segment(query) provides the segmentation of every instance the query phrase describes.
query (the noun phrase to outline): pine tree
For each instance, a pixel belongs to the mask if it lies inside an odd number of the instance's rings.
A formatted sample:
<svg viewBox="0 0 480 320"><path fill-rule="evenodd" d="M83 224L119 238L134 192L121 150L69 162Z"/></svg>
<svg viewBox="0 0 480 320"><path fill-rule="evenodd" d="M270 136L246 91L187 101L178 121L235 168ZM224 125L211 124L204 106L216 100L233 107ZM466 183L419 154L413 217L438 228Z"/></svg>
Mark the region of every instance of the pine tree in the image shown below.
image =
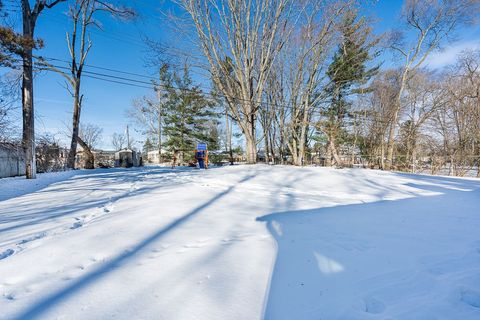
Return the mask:
<svg viewBox="0 0 480 320"><path fill-rule="evenodd" d="M143 148L143 154L147 156L148 156L148 152L149 152L155 149L155 147L150 138L147 138L144 143Z"/></svg>
<svg viewBox="0 0 480 320"><path fill-rule="evenodd" d="M213 106L212 102L205 97L199 86L194 84L191 78L189 70L186 64L181 73L174 71L173 73L167 72L163 76L170 79L164 79L163 82L173 84L168 90L168 99L164 116L165 127L164 128L164 133L166 137L166 147L172 150L174 149L179 151L179 162L183 161L186 153L191 154L198 142L205 142L208 144L213 141L210 131L212 121L216 123L216 114L212 111Z"/></svg>
<svg viewBox="0 0 480 320"><path fill-rule="evenodd" d="M326 89L327 93L331 100L331 102L325 113L327 119L323 124L322 128L327 137L327 162L333 157L337 165L341 166L342 162L339 155L339 145L341 141L345 136L344 128L345 120L348 116L350 112L351 104L347 97L355 94L367 91L364 87L368 82L371 77L377 73L379 66L368 69L367 64L373 57L371 53L373 47L378 43L378 39L370 40L372 28L368 26L365 18L358 18L357 11L351 11L346 14L340 29L342 40L337 50L327 71L330 82Z"/></svg>

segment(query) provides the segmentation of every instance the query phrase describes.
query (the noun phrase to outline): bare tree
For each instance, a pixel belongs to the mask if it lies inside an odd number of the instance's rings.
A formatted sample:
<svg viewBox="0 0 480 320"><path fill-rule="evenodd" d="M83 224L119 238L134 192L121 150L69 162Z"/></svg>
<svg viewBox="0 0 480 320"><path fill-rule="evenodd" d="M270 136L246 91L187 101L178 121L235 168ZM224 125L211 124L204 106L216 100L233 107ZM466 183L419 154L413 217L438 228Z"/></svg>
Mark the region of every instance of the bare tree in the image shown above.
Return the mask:
<svg viewBox="0 0 480 320"><path fill-rule="evenodd" d="M83 141L87 147L91 150L97 147L100 142L101 142L102 138L103 129L99 126L94 124L89 123L85 123L80 125L79 132L79 136Z"/></svg>
<svg viewBox="0 0 480 320"><path fill-rule="evenodd" d="M401 68L401 77L400 86L397 95L394 112L390 120L390 126L388 134L387 156L385 169L390 169L392 165L394 150L396 124L402 108L402 100L404 97L405 89L412 72L420 68L431 53L440 48L441 44L453 36L453 32L461 25L472 22L473 18L478 15L480 2L477 0L408 0L404 3L402 15L406 25L406 30L411 31L414 36L412 41L409 41L410 35L404 38L401 32L396 32L392 34L392 41L390 47L403 58L403 65Z"/></svg>
<svg viewBox="0 0 480 320"><path fill-rule="evenodd" d="M257 149L256 124L258 112L262 99L265 84L270 74L273 62L284 44L285 36L289 33L286 29L286 23L292 12L292 0L270 0L247 2L239 0L228 1L212 0L175 0L187 12L193 23L200 48L208 61L210 74L215 85L224 96L229 107L231 116L235 118L245 137L246 143L247 160L250 164L256 162Z"/></svg>
<svg viewBox="0 0 480 320"><path fill-rule="evenodd" d="M372 82L371 87L371 92L361 100L355 112L359 117L359 124L362 128L363 136L363 141L360 145L362 156L369 166L383 168L386 150L387 133L390 125L389 119L391 119L395 103L399 85L400 78L398 70L389 70L385 70L379 73Z"/></svg>
<svg viewBox="0 0 480 320"><path fill-rule="evenodd" d="M127 138L125 134L119 133L114 133L112 136L112 144L115 150L116 151L121 150L125 147L127 146Z"/></svg>
<svg viewBox="0 0 480 320"><path fill-rule="evenodd" d="M40 64L47 68L60 74L68 81L66 86L73 98L73 106L72 133L69 154L67 164L69 168L74 169L80 125L80 118L82 106L83 96L81 92L81 84L82 76L87 57L92 46L92 42L89 36L88 29L91 27L99 27L98 23L95 19L95 15L99 12L105 12L113 16L127 19L135 16L134 10L122 7L117 7L111 3L106 1L92 0L75 0L74 4L70 5L69 15L73 24L71 33L67 33L67 43L71 59L69 72L66 72L63 67L55 65L43 59L40 59Z"/></svg>
<svg viewBox="0 0 480 320"><path fill-rule="evenodd" d="M0 76L0 141L12 140L16 138L18 130L17 129L15 118L12 114L16 111L16 104L20 99L20 89L21 74L13 72Z"/></svg>
<svg viewBox="0 0 480 320"><path fill-rule="evenodd" d="M446 103L446 98L442 88L436 80L435 82L435 76L430 72L421 72L417 71L410 77L405 89L408 94L406 98L404 120L402 124L404 142L403 155L406 169L412 172L416 172L417 154L422 126L432 117L432 115Z"/></svg>
<svg viewBox="0 0 480 320"><path fill-rule="evenodd" d="M163 110L165 101L161 92L160 86L156 91L158 96L158 100L144 96L143 98L133 100L131 109L127 110L127 116L133 120L141 129L141 133L147 135L150 139L156 143L159 156L159 161L161 161L162 155L162 142Z"/></svg>
<svg viewBox="0 0 480 320"><path fill-rule="evenodd" d="M286 69L276 65L274 69L285 70L284 90L280 91L287 95L282 100L290 106L289 110L284 110L288 115L289 120L286 126L283 126L285 141L295 165L303 165L306 155L307 139L311 126L313 110L318 110L325 97L321 92L324 85L326 61L335 43L334 35L336 31L335 27L349 8L353 5L355 1L325 1L317 2L313 1L308 4L301 17L302 25L289 38L282 54L285 58L276 62L286 64ZM278 87L267 87L278 91Z"/></svg>
<svg viewBox="0 0 480 320"><path fill-rule="evenodd" d="M476 51L464 52L458 59L457 63L447 70L445 75L444 84L447 96L447 103L436 115L435 120L436 126L443 138L444 151L450 165L450 174L459 175L464 175L468 169L477 166L477 176L480 175L479 169L480 139L480 112L479 108L480 100L480 52Z"/></svg>

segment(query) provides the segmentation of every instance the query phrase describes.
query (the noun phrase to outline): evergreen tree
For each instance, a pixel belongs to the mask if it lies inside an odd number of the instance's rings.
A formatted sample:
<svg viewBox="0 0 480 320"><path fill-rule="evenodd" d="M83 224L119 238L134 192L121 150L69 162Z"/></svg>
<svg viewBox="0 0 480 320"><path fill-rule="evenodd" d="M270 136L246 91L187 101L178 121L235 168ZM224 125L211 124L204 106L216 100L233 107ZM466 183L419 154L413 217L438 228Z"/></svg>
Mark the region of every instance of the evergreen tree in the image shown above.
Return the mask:
<svg viewBox="0 0 480 320"><path fill-rule="evenodd" d="M165 123L164 132L166 139L166 147L172 150L174 149L179 151L179 161L183 160L186 153L191 154L198 142L205 142L209 144L213 142L215 138L211 136L211 125L213 121L216 125L216 114L213 110L213 103L205 97L199 86L194 84L191 78L189 70L186 64L181 73L175 72L164 72L162 83L169 83L173 84L168 88L168 101L165 106L164 123Z"/></svg>
<svg viewBox="0 0 480 320"><path fill-rule="evenodd" d="M143 154L148 155L148 152L153 150L156 148L148 136L144 143L143 148Z"/></svg>
<svg viewBox="0 0 480 320"><path fill-rule="evenodd" d="M345 138L344 123L350 112L351 104L347 98L351 95L367 91L368 89L364 87L372 76L376 74L378 70L378 66L369 69L366 64L373 58L371 52L373 47L378 43L378 39L371 40L371 27L369 27L365 18L358 18L357 11L351 11L346 14L340 29L342 40L337 50L327 71L330 82L326 89L328 95L331 101L325 113L327 120L323 123L322 130L327 136L327 162L333 156L337 165L343 165L339 155L339 145L341 140Z"/></svg>

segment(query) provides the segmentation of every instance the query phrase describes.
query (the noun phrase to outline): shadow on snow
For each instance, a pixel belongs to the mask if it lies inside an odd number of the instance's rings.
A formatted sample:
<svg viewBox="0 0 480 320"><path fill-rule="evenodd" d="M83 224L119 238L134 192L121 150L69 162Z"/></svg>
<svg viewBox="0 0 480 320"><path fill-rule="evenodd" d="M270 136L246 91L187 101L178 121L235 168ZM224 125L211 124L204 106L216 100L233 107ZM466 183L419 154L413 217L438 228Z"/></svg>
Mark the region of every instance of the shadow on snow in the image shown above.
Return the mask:
<svg viewBox="0 0 480 320"><path fill-rule="evenodd" d="M265 300L264 319L336 319L351 318L353 311L358 319L383 312L387 305L407 301L412 295L416 297L418 304L411 306L422 310L409 310L428 316L428 305L419 308L418 297L429 297L435 302L435 294L432 289L442 278L435 278L435 272L439 267L445 272L461 272L458 266L448 269L449 261L444 261L446 255L465 262L460 268L469 268L480 265L480 237L478 232L480 221L478 210L480 203L480 183L474 181L426 176L414 176L420 184L406 183L409 187L438 193L430 196L420 196L397 200L326 207L311 210L278 212L259 217L258 221L266 222L269 231L276 240L277 254ZM432 283L426 283L429 277L421 277L417 271L422 268L433 274ZM385 297L385 301L379 301L372 297ZM390 283L391 279L397 279L397 283ZM391 298L394 291L398 298Z"/></svg>
<svg viewBox="0 0 480 320"><path fill-rule="evenodd" d="M219 193L206 202L187 213L156 232L147 237L142 241L129 250L107 262L93 271L81 277L66 287L46 297L25 310L14 318L16 320L23 320L39 318L58 304L98 281L112 272L121 265L127 262L134 257L149 245L160 239L164 236L191 219L213 204L232 192L238 185L255 177L253 173L244 177L234 185L230 186L227 190Z"/></svg>

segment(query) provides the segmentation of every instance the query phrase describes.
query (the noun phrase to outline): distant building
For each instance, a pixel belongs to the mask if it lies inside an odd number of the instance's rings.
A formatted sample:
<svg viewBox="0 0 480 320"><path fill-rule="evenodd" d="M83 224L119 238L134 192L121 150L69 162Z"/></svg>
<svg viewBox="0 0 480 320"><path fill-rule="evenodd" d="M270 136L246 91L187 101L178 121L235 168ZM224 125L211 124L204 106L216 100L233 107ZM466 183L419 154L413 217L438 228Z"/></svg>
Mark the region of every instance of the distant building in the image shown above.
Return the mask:
<svg viewBox="0 0 480 320"><path fill-rule="evenodd" d="M115 156L116 152L114 151L94 150L96 151L91 151L93 152L95 161L94 162L95 167L106 168L115 166Z"/></svg>
<svg viewBox="0 0 480 320"><path fill-rule="evenodd" d="M157 164L161 163L160 162L159 153L158 148L157 150L153 150L148 152L147 155L147 159L146 159L148 163ZM162 150L162 161L165 162L167 154L169 154L169 152L163 149Z"/></svg>
<svg viewBox="0 0 480 320"><path fill-rule="evenodd" d="M25 174L25 161L23 149L22 149L20 144L2 142L0 145L0 178L16 176L23 175Z"/></svg>
<svg viewBox="0 0 480 320"><path fill-rule="evenodd" d="M137 167L142 165L142 160L141 153L140 153L133 150L125 149L119 151L115 153L115 167L123 167L127 168L132 167Z"/></svg>
<svg viewBox="0 0 480 320"><path fill-rule="evenodd" d="M99 168L129 167L142 165L142 158L139 152L127 149L116 151L94 150L91 151L94 157L94 168ZM87 160L87 156L85 152L80 148L76 156L76 168L84 168Z"/></svg>

